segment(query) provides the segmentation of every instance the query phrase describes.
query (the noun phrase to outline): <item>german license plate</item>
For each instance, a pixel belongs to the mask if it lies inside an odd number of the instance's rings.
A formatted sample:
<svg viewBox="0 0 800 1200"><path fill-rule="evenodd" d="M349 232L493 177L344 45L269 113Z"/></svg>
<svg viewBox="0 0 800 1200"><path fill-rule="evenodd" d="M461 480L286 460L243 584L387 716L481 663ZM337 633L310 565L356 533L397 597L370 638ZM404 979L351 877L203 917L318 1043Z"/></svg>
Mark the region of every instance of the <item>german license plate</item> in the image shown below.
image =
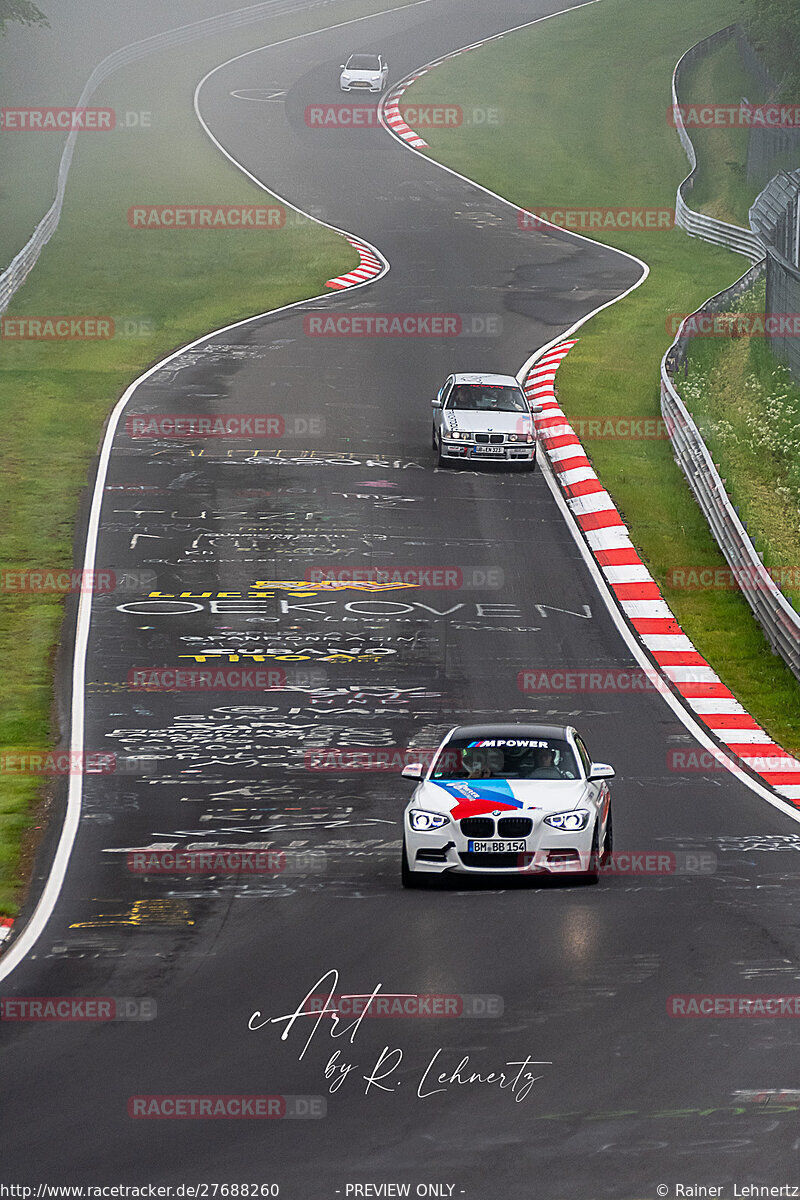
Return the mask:
<svg viewBox="0 0 800 1200"><path fill-rule="evenodd" d="M503 840L499 839L485 840L478 840L468 839L468 851L472 853L520 853L526 850L526 840Z"/></svg>
<svg viewBox="0 0 800 1200"><path fill-rule="evenodd" d="M501 445L478 445L473 448L473 453L477 455L504 455L504 447Z"/></svg>

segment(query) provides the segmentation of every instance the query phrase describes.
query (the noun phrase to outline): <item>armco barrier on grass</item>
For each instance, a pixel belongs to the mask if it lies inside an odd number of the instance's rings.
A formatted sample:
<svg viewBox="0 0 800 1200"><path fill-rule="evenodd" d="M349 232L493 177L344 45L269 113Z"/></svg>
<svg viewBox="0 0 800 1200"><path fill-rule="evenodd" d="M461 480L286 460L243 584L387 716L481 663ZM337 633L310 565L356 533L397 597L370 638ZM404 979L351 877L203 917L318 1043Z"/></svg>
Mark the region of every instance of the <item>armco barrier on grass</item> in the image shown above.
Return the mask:
<svg viewBox="0 0 800 1200"><path fill-rule="evenodd" d="M696 153L685 126L678 94L678 85L684 67L716 46L728 40L736 34L737 28L735 23L701 40L685 52L674 68L672 82L672 100L671 117L692 168L677 189L675 209L675 223L691 236L695 236L712 243L724 246L755 261L763 259L765 251L759 237L751 231L706 215L690 208L685 199L687 193L692 189L697 165Z"/></svg>
<svg viewBox="0 0 800 1200"><path fill-rule="evenodd" d="M677 390L676 377L686 358L689 337L684 331L691 318L687 318L661 363L661 410L669 432L676 459L684 474L735 579L775 653L781 656L796 678L800 679L800 616L781 591L771 572L765 567L726 492L723 482L698 429ZM729 305L736 295L750 287L762 275L762 262L752 267L736 283L705 302L701 311L708 312Z"/></svg>

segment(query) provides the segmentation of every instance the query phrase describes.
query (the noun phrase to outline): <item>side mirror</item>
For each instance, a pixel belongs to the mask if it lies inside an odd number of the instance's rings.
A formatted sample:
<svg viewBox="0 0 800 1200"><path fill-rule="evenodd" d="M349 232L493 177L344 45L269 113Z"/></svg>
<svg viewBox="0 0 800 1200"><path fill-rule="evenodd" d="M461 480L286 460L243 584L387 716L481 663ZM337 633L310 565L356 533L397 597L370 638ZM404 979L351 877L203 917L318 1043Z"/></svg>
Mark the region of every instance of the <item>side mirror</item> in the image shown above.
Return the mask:
<svg viewBox="0 0 800 1200"><path fill-rule="evenodd" d="M431 402L434 408L442 408L442 402L440 396L437 395Z"/></svg>
<svg viewBox="0 0 800 1200"><path fill-rule="evenodd" d="M590 767L589 776L589 780L609 779L615 777L615 770L611 765L603 763L592 762Z"/></svg>
<svg viewBox="0 0 800 1200"><path fill-rule="evenodd" d="M402 776L406 778L417 779L421 779L423 774L424 768L422 763L410 763L402 768Z"/></svg>
<svg viewBox="0 0 800 1200"><path fill-rule="evenodd" d="M346 64L340 64L339 70L344 70L346 66Z"/></svg>
<svg viewBox="0 0 800 1200"><path fill-rule="evenodd" d="M540 413L544 410L542 405L534 404L530 404L530 411L534 414Z"/></svg>

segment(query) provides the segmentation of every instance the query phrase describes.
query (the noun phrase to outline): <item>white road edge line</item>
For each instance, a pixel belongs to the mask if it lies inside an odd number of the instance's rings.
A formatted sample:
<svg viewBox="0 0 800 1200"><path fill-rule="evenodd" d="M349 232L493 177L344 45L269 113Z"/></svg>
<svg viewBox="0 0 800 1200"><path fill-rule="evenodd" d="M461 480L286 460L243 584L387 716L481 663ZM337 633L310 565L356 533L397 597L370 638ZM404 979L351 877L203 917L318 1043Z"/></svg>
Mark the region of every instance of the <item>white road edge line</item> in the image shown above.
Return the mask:
<svg viewBox="0 0 800 1200"><path fill-rule="evenodd" d="M0 981L6 978L30 952L40 937L52 913L62 888L78 829L82 808L82 774L70 775L64 821L48 879L33 912L20 933L0 956ZM83 569L91 572L94 568L103 496L112 444L122 414L138 386L179 355L221 334L267 317L318 301L331 301L341 296L341 291L327 291L322 294L275 308L218 328L176 349L139 376L128 386L109 417L100 453L87 530ZM81 755L83 749L85 713L84 700L86 659L91 620L91 592L81 592L76 621L76 632L72 674L70 751ZM194 94L195 111L206 134L227 159L262 190L275 197L294 211L316 223L346 237L354 237L373 251L384 266L379 274L348 289L348 293L376 282L389 271L390 265L380 251L362 238L327 223L297 207L271 191L225 150L210 131L198 110L198 93L204 82L217 70L246 55L235 56L214 68L198 84ZM405 9L414 8L431 0L418 0L413 4L406 4L266 44L246 53L248 54Z"/></svg>

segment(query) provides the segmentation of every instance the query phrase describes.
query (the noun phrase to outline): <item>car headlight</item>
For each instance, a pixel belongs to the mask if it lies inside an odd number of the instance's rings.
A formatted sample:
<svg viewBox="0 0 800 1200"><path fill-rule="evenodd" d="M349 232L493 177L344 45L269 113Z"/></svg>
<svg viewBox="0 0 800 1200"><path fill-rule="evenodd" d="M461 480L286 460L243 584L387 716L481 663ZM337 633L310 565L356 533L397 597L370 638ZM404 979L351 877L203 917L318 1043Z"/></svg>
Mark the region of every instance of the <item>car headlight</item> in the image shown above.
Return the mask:
<svg viewBox="0 0 800 1200"><path fill-rule="evenodd" d="M509 434L506 439L510 442L517 442L521 440L520 436L516 434Z"/></svg>
<svg viewBox="0 0 800 1200"><path fill-rule="evenodd" d="M461 432L457 430L453 430L448 432L447 436L452 439L456 440L460 439L467 436Z"/></svg>
<svg viewBox="0 0 800 1200"><path fill-rule="evenodd" d="M429 812L422 810L414 810L409 815L410 824L412 829L416 831L429 831L441 828L449 822L449 817L443 814Z"/></svg>
<svg viewBox="0 0 800 1200"><path fill-rule="evenodd" d="M554 828L567 831L576 831L585 829L588 823L590 815L589 812L585 811L574 811L552 814L545 817L543 822Z"/></svg>

